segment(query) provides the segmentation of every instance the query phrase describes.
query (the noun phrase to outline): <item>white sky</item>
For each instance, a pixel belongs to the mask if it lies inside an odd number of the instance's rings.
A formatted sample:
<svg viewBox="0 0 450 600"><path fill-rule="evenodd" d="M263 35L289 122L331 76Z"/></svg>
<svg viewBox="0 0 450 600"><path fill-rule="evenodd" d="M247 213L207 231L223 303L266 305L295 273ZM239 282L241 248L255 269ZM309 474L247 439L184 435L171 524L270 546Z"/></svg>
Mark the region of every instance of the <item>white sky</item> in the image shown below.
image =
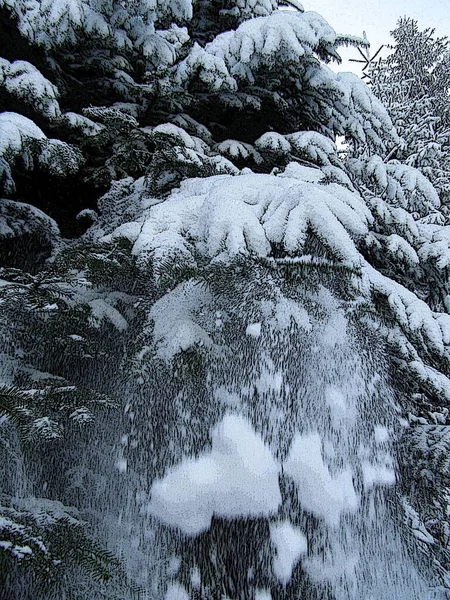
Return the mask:
<svg viewBox="0 0 450 600"><path fill-rule="evenodd" d="M345 33L362 36L364 30L370 42L372 55L382 44L390 42L389 32L394 28L399 17L406 16L417 19L420 29L431 27L435 29L438 36L450 36L450 0L301 0L305 10L312 10L320 13L338 33ZM345 50L341 48L340 52L343 57L358 58L358 53L356 49ZM350 63L345 63L346 70L356 68Z"/></svg>

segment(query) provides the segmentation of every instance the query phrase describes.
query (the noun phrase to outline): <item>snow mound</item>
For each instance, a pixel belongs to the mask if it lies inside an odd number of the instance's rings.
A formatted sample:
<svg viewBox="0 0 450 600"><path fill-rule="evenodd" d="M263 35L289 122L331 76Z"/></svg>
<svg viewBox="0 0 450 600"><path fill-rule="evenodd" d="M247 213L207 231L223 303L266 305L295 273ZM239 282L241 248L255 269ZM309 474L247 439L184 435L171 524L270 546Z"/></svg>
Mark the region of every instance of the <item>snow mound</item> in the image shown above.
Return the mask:
<svg viewBox="0 0 450 600"><path fill-rule="evenodd" d="M227 414L212 432L212 449L198 458L186 458L178 465L170 469L165 477L154 482L151 488L151 500L147 507L148 513L158 518L168 525L179 529L187 535L197 535L209 528L213 515L225 518L253 517L270 516L276 512L281 502L281 495L279 487L279 466L261 437L244 417L234 414Z"/></svg>

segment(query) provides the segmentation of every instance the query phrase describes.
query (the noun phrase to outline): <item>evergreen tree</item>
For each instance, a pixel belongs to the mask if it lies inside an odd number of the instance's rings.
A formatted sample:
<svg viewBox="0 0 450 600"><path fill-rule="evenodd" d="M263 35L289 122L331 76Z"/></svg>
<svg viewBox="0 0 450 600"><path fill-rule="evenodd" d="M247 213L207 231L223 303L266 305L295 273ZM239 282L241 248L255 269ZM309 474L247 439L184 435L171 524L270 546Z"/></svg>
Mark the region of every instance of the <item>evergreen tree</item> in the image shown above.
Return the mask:
<svg viewBox="0 0 450 600"><path fill-rule="evenodd" d="M391 150L391 158L395 158L418 169L433 183L441 198L444 214L447 215L450 190L449 143L450 129L450 106L448 95L450 84L449 72L450 48L447 38L437 38L433 29L420 30L417 22L412 19L404 18L399 21L396 28L391 32L394 41L386 58L378 60L369 68L369 77L372 90L386 107L401 138L401 143Z"/></svg>
<svg viewBox="0 0 450 600"><path fill-rule="evenodd" d="M447 523L448 470L446 461L450 347L448 227L442 224L439 193L416 165L399 154L402 143L384 106L354 74L334 74L326 64L339 59L339 46L368 42L336 33L317 13L305 12L297 1L247 0L137 0L126 4L112 0L0 1L0 24L8 43L0 67L0 163L4 197L0 202L0 295L2 358L0 401L2 452L7 469L0 511L3 590L20 598L178 598L318 598L401 597L406 587L411 598L443 597L448 586ZM356 150L345 160L336 150L335 136L344 134ZM91 225L77 240L75 214ZM408 426L397 458L393 444ZM422 76L433 73L425 60Z"/></svg>

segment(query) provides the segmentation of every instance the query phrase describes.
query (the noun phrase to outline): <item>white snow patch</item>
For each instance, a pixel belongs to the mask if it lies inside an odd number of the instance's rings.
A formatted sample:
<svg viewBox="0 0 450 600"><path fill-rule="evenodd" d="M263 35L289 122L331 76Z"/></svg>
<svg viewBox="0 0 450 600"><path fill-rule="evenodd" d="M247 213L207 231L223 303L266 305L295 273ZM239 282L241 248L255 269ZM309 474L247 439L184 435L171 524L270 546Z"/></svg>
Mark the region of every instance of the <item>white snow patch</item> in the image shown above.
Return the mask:
<svg viewBox="0 0 450 600"><path fill-rule="evenodd" d="M93 326L100 327L104 319L108 321L120 331L127 330L128 324L124 317L120 314L118 310L104 300L99 298L92 300L88 303L91 308L91 314L90 321Z"/></svg>
<svg viewBox="0 0 450 600"><path fill-rule="evenodd" d="M178 556L172 555L169 560L167 567L167 574L173 577L174 576L178 574L181 564L181 560Z"/></svg>
<svg viewBox="0 0 450 600"><path fill-rule="evenodd" d="M337 427L346 421L354 422L356 416L351 408L348 404L347 400L342 390L337 387L329 384L325 389L325 401L330 410L331 421L334 426Z"/></svg>
<svg viewBox="0 0 450 600"><path fill-rule="evenodd" d="M149 317L154 322L153 338L157 348L157 353L160 358L168 362L179 352L186 351L196 345L208 347L212 346L212 341L208 334L196 321L196 315L210 303L210 295L208 291L196 285L191 280L181 284L154 303L149 313Z"/></svg>
<svg viewBox="0 0 450 600"><path fill-rule="evenodd" d="M261 333L261 323L259 322L257 323L253 323L248 325L246 329L246 335L251 337L258 338L260 337Z"/></svg>
<svg viewBox="0 0 450 600"><path fill-rule="evenodd" d="M374 428L374 434L375 442L378 444L382 444L388 441L389 439L389 433L387 428L383 426L377 424Z"/></svg>
<svg viewBox="0 0 450 600"><path fill-rule="evenodd" d="M367 461L362 462L362 467L364 486L366 489L370 489L375 486L388 486L395 485L396 481L396 476L395 471L388 456L384 464L380 463L374 464Z"/></svg>
<svg viewBox="0 0 450 600"><path fill-rule="evenodd" d="M258 590L255 590L255 600L272 600L272 596L269 590L260 589L256 589Z"/></svg>
<svg viewBox="0 0 450 600"><path fill-rule="evenodd" d="M332 475L328 467L323 461L321 447L321 439L317 431L306 435L298 434L294 439L289 454L284 464L284 470L287 475L292 478L296 485L299 500L304 509L323 519L331 526L337 526L342 513L353 512L358 508L359 500L353 485L351 468L347 468L336 475Z"/></svg>
<svg viewBox="0 0 450 600"><path fill-rule="evenodd" d="M360 196L336 184L323 185L300 180L299 175L317 182L316 170L304 168L294 177L255 174L251 173L238 176L220 175L212 177L185 180L164 202L149 207L139 221L128 227L121 225L117 232L112 232L107 239L126 234L130 239L134 239L133 254L142 262L152 257L157 272L159 264L176 253L193 262L193 248L210 257L228 260L236 256L252 254L262 257L269 257L272 243L280 244L289 255L301 255L308 236L308 231L312 231L329 250L335 259L349 265L360 265L361 258L354 241L367 233L369 223L372 219L371 213Z"/></svg>
<svg viewBox="0 0 450 600"><path fill-rule="evenodd" d="M201 586L201 576L200 571L198 567L195 567L191 569L190 575L190 579L191 585L194 590L200 590Z"/></svg>
<svg viewBox="0 0 450 600"><path fill-rule="evenodd" d="M127 460L123 458L121 459L119 459L116 463L116 467L120 473L125 473L127 470Z"/></svg>
<svg viewBox="0 0 450 600"><path fill-rule="evenodd" d="M186 590L181 584L177 583L171 583L168 588L164 597L164 600L190 600L189 595Z"/></svg>
<svg viewBox="0 0 450 600"><path fill-rule="evenodd" d="M340 310L332 315L324 327L323 336L323 342L327 347L332 348L344 342L347 336L347 318Z"/></svg>
<svg viewBox="0 0 450 600"><path fill-rule="evenodd" d="M270 523L270 538L276 549L276 555L273 560L272 567L274 573L277 578L283 585L287 585L291 578L293 569L297 563L301 555L306 554L308 546L306 537L298 527L294 527L288 520L283 522L275 523Z"/></svg>
<svg viewBox="0 0 450 600"><path fill-rule="evenodd" d="M308 557L302 561L302 566L314 582L327 583L335 584L340 580L354 581L359 566L359 557L357 553L346 553L342 547L335 547L321 555Z"/></svg>
<svg viewBox="0 0 450 600"><path fill-rule="evenodd" d="M147 511L170 526L179 528L186 535L197 535L209 528L213 514L226 518L233 518L247 516L268 516L276 512L281 502L281 497L278 478L279 466L261 437L244 417L234 414L227 414L212 432L212 450L196 458L186 458L178 465L170 469L164 478L154 482L151 489L151 498Z"/></svg>
<svg viewBox="0 0 450 600"><path fill-rule="evenodd" d="M281 331L288 329L293 321L299 328L309 332L312 328L311 322L307 311L296 302L289 298L280 296L274 305L274 311L273 316L270 320L269 323L272 327Z"/></svg>
<svg viewBox="0 0 450 600"><path fill-rule="evenodd" d="M286 167L283 173L278 174L278 177L284 177L298 179L302 181L313 183L318 183L324 179L325 177L324 173L319 169L305 166L295 162L290 162Z"/></svg>

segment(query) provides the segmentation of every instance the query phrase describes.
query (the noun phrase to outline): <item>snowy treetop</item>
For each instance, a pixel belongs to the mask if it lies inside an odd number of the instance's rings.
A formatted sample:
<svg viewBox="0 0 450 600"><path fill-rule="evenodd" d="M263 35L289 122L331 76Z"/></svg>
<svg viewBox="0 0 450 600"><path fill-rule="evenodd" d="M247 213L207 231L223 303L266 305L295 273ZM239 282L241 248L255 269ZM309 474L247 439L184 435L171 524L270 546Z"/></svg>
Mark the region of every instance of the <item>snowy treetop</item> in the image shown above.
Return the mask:
<svg viewBox="0 0 450 600"><path fill-rule="evenodd" d="M349 73L335 74L316 59L339 59L337 48L344 41L321 16L314 12L303 12L277 11L266 17L256 18L245 22L236 29L219 35L203 48L196 43L175 71L175 81L182 87L197 79L212 93L241 91L258 95L258 88L278 90L282 81L285 88L291 90L292 102L297 102L296 96L301 93L301 107L304 114L313 123L320 124L320 130L331 138L338 134L351 136L361 141L384 148L386 140L398 141L387 112L382 105L358 77ZM279 95L274 95L274 101L280 101Z"/></svg>
<svg viewBox="0 0 450 600"><path fill-rule="evenodd" d="M0 6L7 6L18 19L18 26L21 33L31 41L49 48L63 46L76 46L87 41L90 45L93 40L104 40L118 49L141 49L145 57L156 51L162 53L167 63L174 58L172 46L177 45L177 38L187 40L186 32L173 23L167 35L155 33L158 23L170 21L187 22L192 18L192 4L190 0L144 0L129 2L126 6L121 3L108 0L30 0L21 4L7 0L0 0Z"/></svg>
<svg viewBox="0 0 450 600"><path fill-rule="evenodd" d="M336 42L336 34L329 24L319 15L313 12L297 13L290 13L279 11L265 18L256 18L242 24L236 31L227 32L219 36L205 48L206 52L223 59L232 74L250 79L252 69L258 69L264 66L273 66L276 58L278 66L280 60L295 62L305 54L311 55L321 47L332 45Z"/></svg>

